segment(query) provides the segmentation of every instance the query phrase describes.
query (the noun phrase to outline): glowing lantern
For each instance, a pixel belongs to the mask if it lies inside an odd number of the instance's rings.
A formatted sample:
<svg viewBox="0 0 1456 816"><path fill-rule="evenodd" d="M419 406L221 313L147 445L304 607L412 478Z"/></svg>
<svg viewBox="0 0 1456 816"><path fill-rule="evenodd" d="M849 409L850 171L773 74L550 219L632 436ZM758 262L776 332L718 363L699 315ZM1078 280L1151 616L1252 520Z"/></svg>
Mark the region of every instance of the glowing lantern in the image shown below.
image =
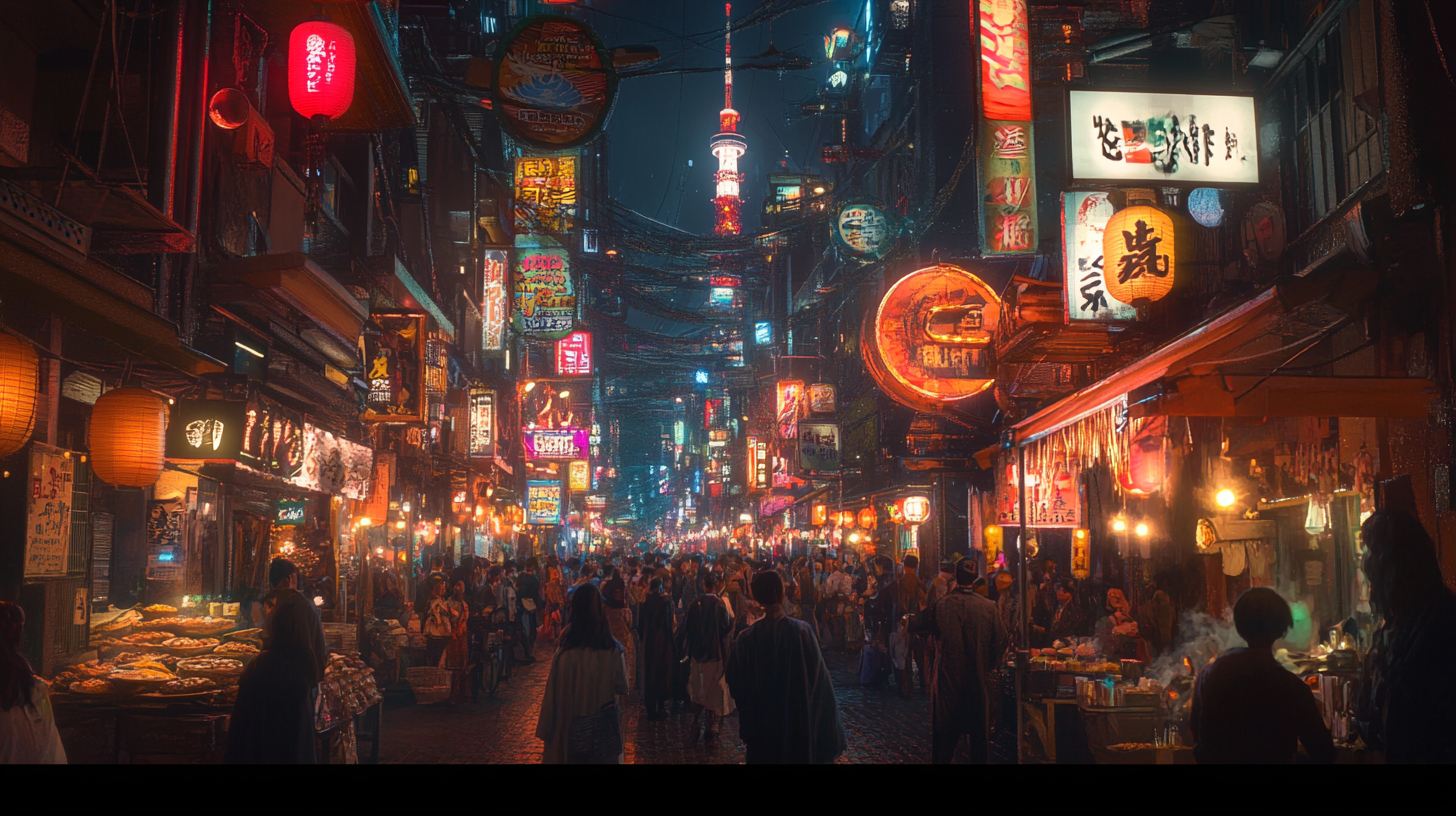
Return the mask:
<svg viewBox="0 0 1456 816"><path fill-rule="evenodd" d="M901 511L907 523L914 525L921 524L928 520L930 500L924 496L911 496L904 499L901 504Z"/></svg>
<svg viewBox="0 0 1456 816"><path fill-rule="evenodd" d="M344 28L331 22L311 20L294 27L289 39L288 62L290 103L299 114L310 120L320 116L333 120L345 113L352 103L355 81L355 47L352 35Z"/></svg>
<svg viewBox="0 0 1456 816"><path fill-rule="evenodd" d="M812 506L812 524L816 526L823 526L828 522L827 506L822 504L816 504Z"/></svg>
<svg viewBox="0 0 1456 816"><path fill-rule="evenodd" d="M163 400L148 390L137 388L119 388L102 395L96 402L92 411L90 435L91 462L94 474L113 486L142 488L154 484L162 472L165 464L165 432L168 410Z"/></svg>
<svg viewBox="0 0 1456 816"><path fill-rule="evenodd" d="M860 526L869 529L873 529L877 523L877 514L873 508L866 508L858 512L858 522Z"/></svg>
<svg viewBox="0 0 1456 816"><path fill-rule="evenodd" d="M1090 540L1089 531L1084 528L1073 529L1071 557L1071 569L1073 577L1078 580L1084 580L1090 577Z"/></svg>
<svg viewBox="0 0 1456 816"><path fill-rule="evenodd" d="M995 563L1003 547L1003 531L999 524L987 525L983 532L983 550L988 568Z"/></svg>
<svg viewBox="0 0 1456 816"><path fill-rule="evenodd" d="M39 357L29 343L0 331L0 458L16 452L28 442L34 427L38 389Z"/></svg>
<svg viewBox="0 0 1456 816"><path fill-rule="evenodd" d="M1171 216L1151 206L1140 205L1130 207L1118 212L1109 220L1103 236L1104 278L1108 294L1120 302L1134 304L1136 300L1159 301L1171 290L1176 277L1175 260L1176 239L1174 222Z"/></svg>
<svg viewBox="0 0 1456 816"><path fill-rule="evenodd" d="M1162 488L1166 477L1166 454L1165 419L1157 418L1137 433L1130 443L1128 469L1122 476L1122 487L1130 493L1144 495L1155 493Z"/></svg>

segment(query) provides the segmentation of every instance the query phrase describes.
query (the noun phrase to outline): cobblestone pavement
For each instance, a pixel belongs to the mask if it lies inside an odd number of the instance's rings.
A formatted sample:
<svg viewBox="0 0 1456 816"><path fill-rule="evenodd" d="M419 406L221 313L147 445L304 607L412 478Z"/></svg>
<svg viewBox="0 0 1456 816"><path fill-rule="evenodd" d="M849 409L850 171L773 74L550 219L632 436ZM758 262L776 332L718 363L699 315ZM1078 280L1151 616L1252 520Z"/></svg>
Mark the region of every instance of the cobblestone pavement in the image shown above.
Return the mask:
<svg viewBox="0 0 1456 816"><path fill-rule="evenodd" d="M510 679L502 683L495 698L460 704L416 705L386 712L380 763L446 764L451 763L538 763L544 746L534 735L553 643L541 643L537 649L537 663L516 666ZM832 653L827 656L848 739L848 748L839 763L925 763L929 757L929 696L918 691L904 701L892 687L884 694L858 686L858 656L850 653ZM624 711L623 728L627 764L738 764L745 759L738 737L736 714L726 719L718 748L685 747L683 736L692 716L679 713L657 723L646 720L635 693Z"/></svg>

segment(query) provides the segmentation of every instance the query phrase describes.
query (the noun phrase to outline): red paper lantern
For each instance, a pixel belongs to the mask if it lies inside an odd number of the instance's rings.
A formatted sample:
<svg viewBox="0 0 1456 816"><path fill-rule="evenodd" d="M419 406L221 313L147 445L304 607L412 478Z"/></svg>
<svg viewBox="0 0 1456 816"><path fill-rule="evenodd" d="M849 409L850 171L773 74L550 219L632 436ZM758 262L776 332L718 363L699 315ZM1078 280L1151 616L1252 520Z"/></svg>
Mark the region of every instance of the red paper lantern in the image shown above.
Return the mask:
<svg viewBox="0 0 1456 816"><path fill-rule="evenodd" d="M353 37L344 27L329 22L315 20L302 23L293 29L289 42L288 61L290 102L298 113L308 119L320 116L330 119L338 118L349 109L354 95L356 54Z"/></svg>

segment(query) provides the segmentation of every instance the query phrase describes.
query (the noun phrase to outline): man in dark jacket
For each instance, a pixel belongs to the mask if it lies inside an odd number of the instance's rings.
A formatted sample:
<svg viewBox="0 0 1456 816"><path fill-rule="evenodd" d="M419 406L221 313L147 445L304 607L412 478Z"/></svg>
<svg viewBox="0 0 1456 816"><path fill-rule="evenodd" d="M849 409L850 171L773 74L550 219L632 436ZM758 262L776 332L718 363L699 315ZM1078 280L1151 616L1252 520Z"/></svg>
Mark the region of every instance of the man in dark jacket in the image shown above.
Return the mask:
<svg viewBox="0 0 1456 816"><path fill-rule="evenodd" d="M702 580L704 593L696 598L688 609L683 627L683 647L690 662L689 690L694 712L688 740L689 747L696 745L700 737L700 719L706 709L705 745L709 748L717 747L720 719L733 711L724 676L728 653L727 639L731 632L733 620L723 600L716 595L717 577L712 571L705 571Z"/></svg>
<svg viewBox="0 0 1456 816"><path fill-rule="evenodd" d="M932 688L932 763L951 764L961 737L967 735L972 763L985 764L989 757L989 700L988 677L1002 659L1008 644L1007 636L995 605L971 589L978 576L976 566L970 558L956 563L955 588L922 613L917 630L936 638L939 651L935 679Z"/></svg>
<svg viewBox="0 0 1456 816"><path fill-rule="evenodd" d="M784 583L776 571L766 569L755 574L751 583L753 598L764 607L765 616L747 629L736 640L726 675L740 718L740 736L746 745L746 759L749 764L828 763L844 751L847 744L831 679L821 653L816 635L807 623L788 617L783 611Z"/></svg>

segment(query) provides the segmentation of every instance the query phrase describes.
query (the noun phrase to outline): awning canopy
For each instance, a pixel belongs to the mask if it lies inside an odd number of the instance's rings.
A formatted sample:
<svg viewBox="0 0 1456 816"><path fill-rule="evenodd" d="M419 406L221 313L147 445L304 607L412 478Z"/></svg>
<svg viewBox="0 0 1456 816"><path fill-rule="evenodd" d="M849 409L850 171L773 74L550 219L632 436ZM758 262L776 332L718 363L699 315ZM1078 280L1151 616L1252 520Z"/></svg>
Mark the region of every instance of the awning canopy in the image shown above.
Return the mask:
<svg viewBox="0 0 1456 816"><path fill-rule="evenodd" d="M302 251L254 256L240 259L216 267L217 285L240 284L269 292L308 317L350 352L357 346L363 325L368 316L368 309L330 274L315 264Z"/></svg>
<svg viewBox="0 0 1456 816"><path fill-rule="evenodd" d="M1280 363L1322 338L1344 322L1376 290L1376 273L1358 264L1320 270L1266 290L1153 350L1132 364L1017 423L1011 430L1013 444L1026 445L1110 406L1126 396L1133 416L1328 416L1395 417L1424 416L1435 387L1429 381L1401 378L1289 376L1246 371L1248 362L1272 359Z"/></svg>

